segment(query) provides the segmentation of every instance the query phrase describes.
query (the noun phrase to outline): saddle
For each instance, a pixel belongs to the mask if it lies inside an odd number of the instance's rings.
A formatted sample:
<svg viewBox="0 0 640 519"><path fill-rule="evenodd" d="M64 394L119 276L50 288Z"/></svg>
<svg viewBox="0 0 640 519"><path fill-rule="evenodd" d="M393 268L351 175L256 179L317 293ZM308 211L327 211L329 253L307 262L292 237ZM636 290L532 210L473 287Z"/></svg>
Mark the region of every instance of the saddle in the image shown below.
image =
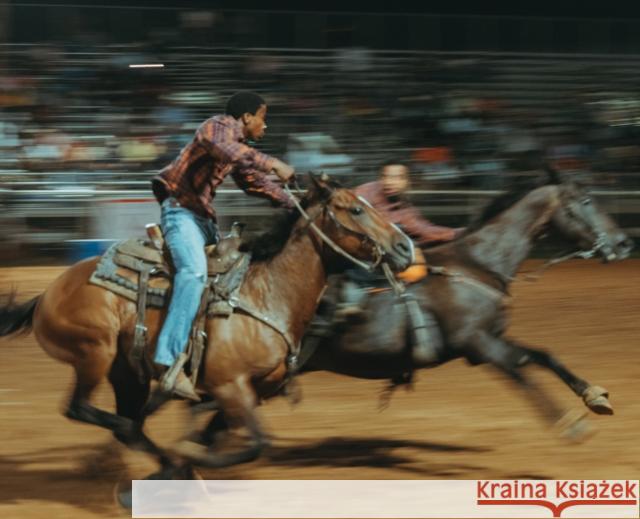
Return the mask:
<svg viewBox="0 0 640 519"><path fill-rule="evenodd" d="M130 353L130 360L142 381L149 380L153 371L152 363L144 356L147 331L145 324L146 307L164 308L169 302L175 269L158 225L150 223L147 227L148 240L131 239L113 244L102 256L88 282L107 289L137 304L137 317L134 336L134 343ZM208 266L208 278L197 315L194 321L186 352L189 358L188 370L195 385L206 342L204 328L207 316L220 316L227 317L232 314L236 306L235 301L250 263L250 253L240 251L242 224L234 223L230 233L217 244L205 248Z"/></svg>

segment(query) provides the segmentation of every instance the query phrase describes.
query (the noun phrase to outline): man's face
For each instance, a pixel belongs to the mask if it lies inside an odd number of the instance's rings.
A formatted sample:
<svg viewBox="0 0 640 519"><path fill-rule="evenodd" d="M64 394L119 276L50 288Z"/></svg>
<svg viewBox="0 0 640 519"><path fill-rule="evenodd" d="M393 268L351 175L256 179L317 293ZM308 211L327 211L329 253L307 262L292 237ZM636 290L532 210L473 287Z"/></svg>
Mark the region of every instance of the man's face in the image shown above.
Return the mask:
<svg viewBox="0 0 640 519"><path fill-rule="evenodd" d="M267 106L262 104L255 114L246 113L241 117L244 125L243 131L246 138L256 141L260 140L264 135L267 127L265 122L267 111Z"/></svg>
<svg viewBox="0 0 640 519"><path fill-rule="evenodd" d="M389 165L384 167L381 171L381 180L384 193L388 196L396 196L402 194L408 189L409 185L408 170L404 165L398 164L396 165Z"/></svg>

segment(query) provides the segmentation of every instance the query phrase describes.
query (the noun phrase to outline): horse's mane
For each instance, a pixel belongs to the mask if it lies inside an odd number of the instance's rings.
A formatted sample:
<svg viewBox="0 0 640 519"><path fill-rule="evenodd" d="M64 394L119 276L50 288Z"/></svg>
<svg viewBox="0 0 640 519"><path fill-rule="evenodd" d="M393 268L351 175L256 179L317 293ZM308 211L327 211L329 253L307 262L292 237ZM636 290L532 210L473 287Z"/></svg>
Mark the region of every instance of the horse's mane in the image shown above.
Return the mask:
<svg viewBox="0 0 640 519"><path fill-rule="evenodd" d="M465 230L465 235L477 230L496 217L514 205L528 194L532 190L520 187L514 190L509 191L498 196L488 203L479 214L475 216Z"/></svg>
<svg viewBox="0 0 640 519"><path fill-rule="evenodd" d="M270 228L266 232L250 234L241 244L240 250L244 252L250 252L252 261L256 262L269 260L279 254L284 248L289 238L296 223L301 217L300 213L297 211L282 211L273 218L273 222ZM308 207L308 199L304 198L300 203L303 208Z"/></svg>
<svg viewBox="0 0 640 519"><path fill-rule="evenodd" d="M290 236L295 225L301 216L298 210L282 212L275 217L272 226L265 232L252 235L245 239L240 247L241 251L252 253L252 261L257 262L270 260L281 252L284 248ZM299 201L302 208L306 210L317 199L319 187L312 186ZM326 177L321 177L321 180L328 189L337 189L345 187L339 182Z"/></svg>
<svg viewBox="0 0 640 519"><path fill-rule="evenodd" d="M518 183L508 191L498 196L486 205L480 213L472 219L471 223L467 227L463 235L467 235L477 230L502 213L513 206L533 190L540 187L545 184L538 179L529 179ZM557 172L551 168L547 168L546 172L548 176L546 184L556 184L561 182Z"/></svg>

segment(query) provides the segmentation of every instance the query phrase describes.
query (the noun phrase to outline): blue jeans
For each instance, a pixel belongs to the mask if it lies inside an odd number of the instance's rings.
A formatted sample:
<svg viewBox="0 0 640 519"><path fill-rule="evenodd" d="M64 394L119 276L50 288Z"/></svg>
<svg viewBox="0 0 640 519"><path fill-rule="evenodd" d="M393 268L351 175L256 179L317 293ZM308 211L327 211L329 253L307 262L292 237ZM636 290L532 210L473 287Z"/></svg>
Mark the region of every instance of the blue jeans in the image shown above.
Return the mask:
<svg viewBox="0 0 640 519"><path fill-rule="evenodd" d="M207 278L207 262L204 246L218 242L218 231L215 222L197 215L188 209L181 207L174 198L167 198L161 205L161 227L176 270L168 313L159 336L154 359L156 363L170 367L186 347L193 322L198 310Z"/></svg>

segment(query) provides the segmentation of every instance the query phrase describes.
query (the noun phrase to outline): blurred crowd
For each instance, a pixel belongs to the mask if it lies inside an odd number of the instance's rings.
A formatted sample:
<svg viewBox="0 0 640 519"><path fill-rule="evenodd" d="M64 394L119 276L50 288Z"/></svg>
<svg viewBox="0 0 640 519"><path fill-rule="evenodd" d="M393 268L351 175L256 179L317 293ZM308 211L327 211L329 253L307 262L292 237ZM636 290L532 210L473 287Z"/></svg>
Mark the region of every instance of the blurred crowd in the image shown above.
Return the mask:
<svg viewBox="0 0 640 519"><path fill-rule="evenodd" d="M319 169L359 182L373 177L380 162L393 155L412 162L416 187L445 186L500 189L509 177L531 174L546 160L592 184L621 187L639 186L640 161L640 98L631 58L610 59L553 57L538 58L379 51L357 48L318 51L286 50L259 50L166 46L149 43L125 46L88 44L82 45L6 45L0 52L0 183L29 180L45 186L86 181L98 171L116 183L143 179L173 158L203 119L221 110L228 95L242 88L260 91L269 102L269 136L262 145L270 153L287 158L300 170ZM130 68L140 64L163 65L150 68Z"/></svg>

